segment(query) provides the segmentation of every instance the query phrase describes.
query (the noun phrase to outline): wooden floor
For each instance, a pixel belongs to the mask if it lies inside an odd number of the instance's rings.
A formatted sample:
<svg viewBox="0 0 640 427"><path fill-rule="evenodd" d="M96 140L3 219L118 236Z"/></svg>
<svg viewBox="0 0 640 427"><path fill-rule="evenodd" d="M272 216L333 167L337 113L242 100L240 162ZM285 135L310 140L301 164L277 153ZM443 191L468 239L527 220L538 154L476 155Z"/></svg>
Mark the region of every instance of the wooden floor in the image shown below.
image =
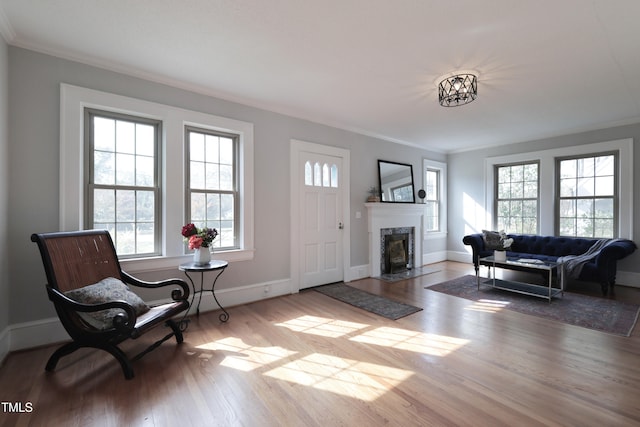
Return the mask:
<svg viewBox="0 0 640 427"><path fill-rule="evenodd" d="M191 322L182 345L169 341L134 364L136 377L126 382L115 360L105 352L83 349L61 360L55 373L44 373L44 365L55 346L9 354L0 370L0 401L32 405L32 411L19 414L0 412L0 425L67 426L382 426L617 426L640 425L640 333L637 326L630 338L619 337L512 312L480 309L469 301L427 290L426 286L474 272L465 264L446 262L432 265L438 272L410 280L390 284L372 278L349 283L350 285L425 308L420 312L393 322L309 290L297 294L230 308L230 322L220 325L216 312L203 313ZM122 347L130 354L164 332L160 330ZM639 289L617 288L615 298L640 302ZM586 291L599 296L598 287Z"/></svg>

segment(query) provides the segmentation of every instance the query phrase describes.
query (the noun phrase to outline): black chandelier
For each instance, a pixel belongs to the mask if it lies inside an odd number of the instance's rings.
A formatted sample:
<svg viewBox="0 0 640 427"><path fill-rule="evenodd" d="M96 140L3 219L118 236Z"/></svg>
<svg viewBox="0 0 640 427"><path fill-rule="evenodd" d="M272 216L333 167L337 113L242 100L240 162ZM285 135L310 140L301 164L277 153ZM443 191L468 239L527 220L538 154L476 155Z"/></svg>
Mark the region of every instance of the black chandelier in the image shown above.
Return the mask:
<svg viewBox="0 0 640 427"><path fill-rule="evenodd" d="M439 102L441 106L452 107L467 104L476 99L477 95L477 77L472 74L458 74L446 78L439 83Z"/></svg>

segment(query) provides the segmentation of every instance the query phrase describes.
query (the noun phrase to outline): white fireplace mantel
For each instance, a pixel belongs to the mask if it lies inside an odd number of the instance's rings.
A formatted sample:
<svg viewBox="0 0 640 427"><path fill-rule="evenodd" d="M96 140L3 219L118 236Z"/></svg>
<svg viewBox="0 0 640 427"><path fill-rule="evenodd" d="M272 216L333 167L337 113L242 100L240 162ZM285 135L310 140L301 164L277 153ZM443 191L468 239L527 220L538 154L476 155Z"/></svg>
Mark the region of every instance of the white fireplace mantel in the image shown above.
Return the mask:
<svg viewBox="0 0 640 427"><path fill-rule="evenodd" d="M381 248L380 242L381 234L381 229L389 228L414 227L415 233L415 241L414 262L416 267L422 266L422 259L423 229L425 209L425 204L399 203L391 203L376 202L372 203L365 203L368 213L369 251L369 264L371 272L371 277L375 277L380 276L381 272L380 268Z"/></svg>

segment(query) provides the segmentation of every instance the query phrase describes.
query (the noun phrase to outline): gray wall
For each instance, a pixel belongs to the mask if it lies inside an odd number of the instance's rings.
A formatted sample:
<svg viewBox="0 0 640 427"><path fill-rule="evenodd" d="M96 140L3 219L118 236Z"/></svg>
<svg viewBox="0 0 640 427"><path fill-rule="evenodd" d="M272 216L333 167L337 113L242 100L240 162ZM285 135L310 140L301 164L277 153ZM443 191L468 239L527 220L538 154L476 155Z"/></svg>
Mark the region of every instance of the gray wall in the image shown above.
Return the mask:
<svg viewBox="0 0 640 427"><path fill-rule="evenodd" d="M524 143L447 155L424 151L191 92L7 45L3 41L0 45L0 218L0 231L4 237L0 242L0 337L12 325L56 316L44 290L45 278L36 246L28 240L31 233L57 230L59 225L59 86L61 82L254 123L255 139L255 258L231 268L221 277L220 288L229 288L285 279L290 275L289 252L289 140L296 139L349 149L351 153L351 243L350 266L368 265L368 243L365 201L369 187L377 185L377 159L412 163L416 182L420 182L423 157L448 163L448 238L424 241L425 253L449 250L450 254L467 252L461 241L464 235L477 230L477 223L465 221L475 213L464 212L464 197L484 203L484 158L626 138L640 139L640 124L577 134ZM640 251L620 263L620 270L640 273ZM144 274L149 279L179 276L177 269ZM640 174L635 173L634 188L640 189ZM640 198L636 195L633 209L637 211ZM639 219L635 218L634 230L639 230ZM357 211L362 212L362 219L354 218ZM635 161L640 155L640 150L634 150Z"/></svg>
<svg viewBox="0 0 640 427"><path fill-rule="evenodd" d="M9 227L4 240L11 242L9 275L11 286L9 293L10 306L9 325L56 316L44 290L45 277L36 247L29 239L30 233L59 230L59 84L65 83L254 123L255 179L255 258L228 269L220 280L218 290L289 278L290 272L289 146L291 138L349 149L351 153L351 243L350 264L356 266L368 264L368 241L365 202L368 188L377 184L377 158L412 163L416 181L422 172L422 157L445 162L444 154L428 152L246 106L15 47L9 47L9 67L10 73L9 110L10 136L9 158L11 182L16 183L9 191ZM178 269L144 274L148 279L180 276ZM354 219L355 211L362 211L362 219Z"/></svg>
<svg viewBox="0 0 640 427"><path fill-rule="evenodd" d="M474 232L480 232L483 225L481 212L485 198L485 158L510 155L567 147L618 140L620 139L633 138L634 157L633 164L640 164L640 147L636 141L640 141L640 124L635 124L533 141L505 146L452 154L448 156L449 185L448 190L449 233L447 245L450 252L463 252L467 250L461 241L464 235ZM618 266L618 272L622 271L636 273L640 273L640 250L621 261ZM638 212L640 200L640 174L635 169L634 178L634 198L633 211ZM640 217L636 214L633 220L633 241L640 241ZM479 207L474 210L470 201L475 201ZM619 282L623 284L636 285L638 283L629 283ZM553 191L553 189L541 189L541 191Z"/></svg>
<svg viewBox="0 0 640 427"><path fill-rule="evenodd" d="M8 49L7 45L2 37L0 37L0 235L4 237L0 241L0 339L7 329L9 322L10 293L9 288L9 274L8 267L9 263L8 256L8 246L10 241L8 238L8 215L9 205L8 200L9 178L9 166L10 162L8 153L9 147L8 114L8 84L9 78L8 73L9 69L8 64Z"/></svg>

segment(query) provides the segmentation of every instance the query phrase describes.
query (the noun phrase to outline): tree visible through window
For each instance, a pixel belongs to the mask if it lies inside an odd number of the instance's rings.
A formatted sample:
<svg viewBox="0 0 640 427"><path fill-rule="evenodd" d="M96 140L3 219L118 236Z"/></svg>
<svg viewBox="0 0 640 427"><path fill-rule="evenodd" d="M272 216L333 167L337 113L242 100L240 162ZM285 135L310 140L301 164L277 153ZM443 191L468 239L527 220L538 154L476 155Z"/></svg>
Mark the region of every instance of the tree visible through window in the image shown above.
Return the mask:
<svg viewBox="0 0 640 427"><path fill-rule="evenodd" d="M425 233L425 237L434 237L441 236L447 232L447 202L446 198L447 190L447 167L446 163L441 162L428 159L423 159L423 187L425 194L421 202L425 204L425 218L424 223Z"/></svg>
<svg viewBox="0 0 640 427"><path fill-rule="evenodd" d="M426 205L425 227L427 232L431 232L440 231L440 171L433 169L427 169L425 175L425 191L426 195L424 201Z"/></svg>
<svg viewBox="0 0 640 427"><path fill-rule="evenodd" d="M229 249L238 248L238 222L237 213L239 209L237 165L238 159L238 135L232 135L201 129L186 127L186 137L188 149L188 209L187 216L197 227L205 227L216 228L220 234L213 243L212 247Z"/></svg>
<svg viewBox="0 0 640 427"><path fill-rule="evenodd" d="M539 189L538 162L508 165L500 165L495 167L496 179L496 199L495 203L496 221L497 230L504 230L508 233L531 234L538 234L538 211Z"/></svg>
<svg viewBox="0 0 640 427"><path fill-rule="evenodd" d="M113 239L118 253L121 257L160 254L160 246L158 237L159 223L159 215L157 209L159 205L158 154L160 122L112 113L85 109L85 126L87 130L88 154L87 198L86 221L88 228L108 229Z"/></svg>
<svg viewBox="0 0 640 427"><path fill-rule="evenodd" d="M617 164L617 154L607 153L600 155L572 158L557 159L557 169L559 170L557 210L559 219L558 224L558 235L569 236L601 238L611 238L616 236L617 201L618 197L616 188Z"/></svg>

